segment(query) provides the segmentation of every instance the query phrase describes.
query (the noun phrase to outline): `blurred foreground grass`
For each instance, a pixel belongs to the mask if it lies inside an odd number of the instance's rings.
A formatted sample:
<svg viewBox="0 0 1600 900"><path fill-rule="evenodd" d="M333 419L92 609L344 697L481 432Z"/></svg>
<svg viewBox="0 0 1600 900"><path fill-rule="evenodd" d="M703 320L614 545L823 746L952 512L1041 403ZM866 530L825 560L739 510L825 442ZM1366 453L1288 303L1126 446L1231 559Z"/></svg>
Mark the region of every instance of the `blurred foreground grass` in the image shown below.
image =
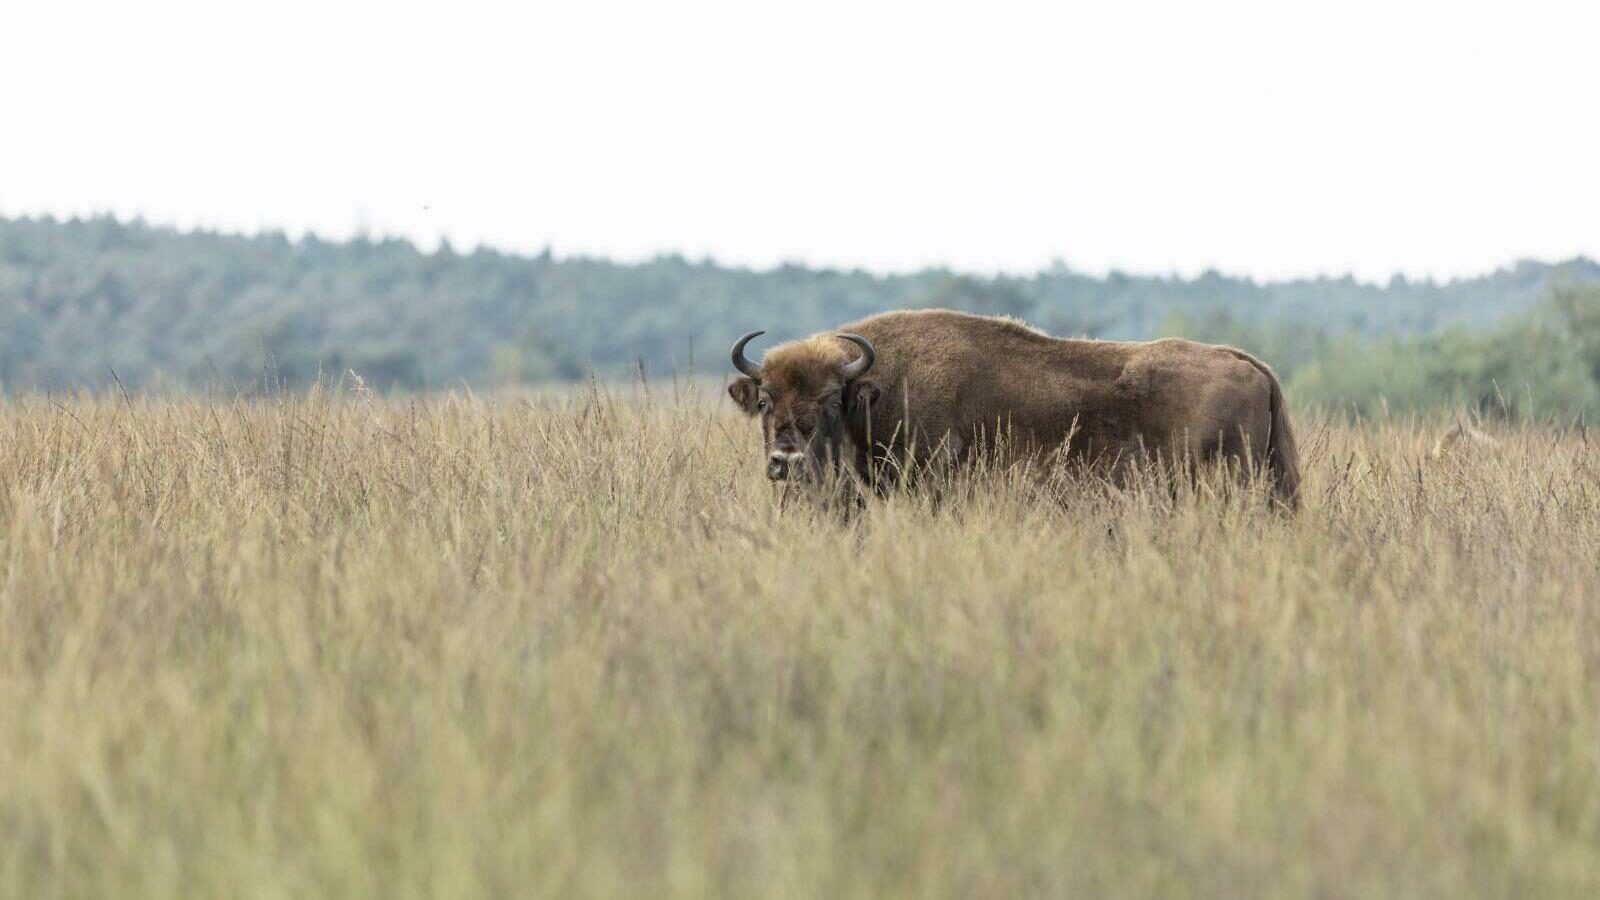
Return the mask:
<svg viewBox="0 0 1600 900"><path fill-rule="evenodd" d="M1000 474L937 506L914 496L881 501L851 523L776 504L762 479L754 427L710 404L598 393L560 398L161 400L12 398L0 404L0 894L7 897L942 896L1593 897L1600 872L1600 435L1535 428L1496 431L1497 449L1429 460L1438 427L1389 422L1352 427L1298 417L1307 478L1302 513L1289 520L1211 491L1067 489L1054 499Z"/></svg>

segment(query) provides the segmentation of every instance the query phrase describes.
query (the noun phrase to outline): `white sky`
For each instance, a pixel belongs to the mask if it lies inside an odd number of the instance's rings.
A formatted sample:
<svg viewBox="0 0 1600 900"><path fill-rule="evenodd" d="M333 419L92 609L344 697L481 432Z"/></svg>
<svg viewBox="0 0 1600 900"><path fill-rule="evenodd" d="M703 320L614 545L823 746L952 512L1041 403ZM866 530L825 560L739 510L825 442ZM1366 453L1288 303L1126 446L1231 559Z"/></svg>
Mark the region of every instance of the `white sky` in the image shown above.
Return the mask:
<svg viewBox="0 0 1600 900"><path fill-rule="evenodd" d="M339 3L9 2L0 14L0 214L112 212L176 225L348 235L359 229L435 242L638 258L669 251L764 267L784 260L895 270L940 263L977 271L1038 269L1057 257L1080 269L1196 272L1208 266L1265 278L1351 271L1363 277L1475 274L1522 257L1600 256L1600 2L1243 2L943 3L785 2Z"/></svg>

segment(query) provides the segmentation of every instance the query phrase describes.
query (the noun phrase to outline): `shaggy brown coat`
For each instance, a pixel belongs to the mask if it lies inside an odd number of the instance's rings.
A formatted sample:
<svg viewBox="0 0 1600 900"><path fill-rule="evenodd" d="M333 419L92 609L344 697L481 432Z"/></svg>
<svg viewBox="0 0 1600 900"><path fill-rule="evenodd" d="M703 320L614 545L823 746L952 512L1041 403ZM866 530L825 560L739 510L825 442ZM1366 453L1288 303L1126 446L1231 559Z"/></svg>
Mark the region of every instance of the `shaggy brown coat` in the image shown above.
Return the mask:
<svg viewBox="0 0 1600 900"><path fill-rule="evenodd" d="M730 396L748 413L762 417L767 445L809 443L831 432L838 452L864 476L886 461L924 465L938 459L965 461L992 444L995 434L1006 434L1011 451L1051 457L1065 444L1066 456L1120 474L1129 460L1157 457L1174 462L1232 460L1270 473L1276 498L1293 507L1299 481L1297 453L1278 381L1267 365L1241 350L1178 339L1128 342L1053 338L1014 320L942 310L881 313L838 329L867 337L876 350L876 364L851 384L839 376L842 365L861 355L855 346L830 331L774 347L763 356L759 382L742 376L729 386Z"/></svg>

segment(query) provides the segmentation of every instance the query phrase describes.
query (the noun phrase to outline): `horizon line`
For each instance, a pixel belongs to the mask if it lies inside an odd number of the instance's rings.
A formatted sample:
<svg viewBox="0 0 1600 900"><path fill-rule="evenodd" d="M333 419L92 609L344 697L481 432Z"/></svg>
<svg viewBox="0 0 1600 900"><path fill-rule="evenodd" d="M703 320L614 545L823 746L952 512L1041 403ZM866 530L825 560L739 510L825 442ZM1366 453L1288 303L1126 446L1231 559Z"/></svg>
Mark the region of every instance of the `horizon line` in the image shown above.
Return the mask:
<svg viewBox="0 0 1600 900"><path fill-rule="evenodd" d="M1464 274L1413 276L1398 270L1383 278L1368 278L1347 270L1337 274L1327 271L1268 279L1226 270L1214 265L1190 273L1175 269L1133 268L1115 265L1099 269L1075 266L1062 254L1048 263L1027 269L992 269L962 268L946 263L931 263L909 268L877 268L856 264L840 264L804 259L787 259L765 265L719 259L712 253L695 254L679 249L661 249L638 255L556 249L551 242L536 250L499 245L483 240L461 244L442 234L431 250L417 237L359 226L338 237L311 227L296 228L278 225L231 226L166 222L149 219L142 213L124 216L109 210L87 213L11 212L0 207L0 222L70 225L109 221L121 227L140 227L181 237L210 236L253 240L277 235L296 246L312 242L341 246L359 244L403 244L422 257L450 256L468 257L481 252L531 261L544 257L556 262L601 262L623 267L638 267L665 260L681 260L691 264L763 276L795 268L821 274L863 275L882 280L937 274L992 280L1032 280L1060 272L1105 281L1113 276L1156 281L1194 282L1213 277L1260 286L1343 281L1382 289L1398 283L1444 286L1485 279L1532 264L1552 269L1583 264L1600 267L1600 262L1582 253L1556 260L1522 256Z"/></svg>

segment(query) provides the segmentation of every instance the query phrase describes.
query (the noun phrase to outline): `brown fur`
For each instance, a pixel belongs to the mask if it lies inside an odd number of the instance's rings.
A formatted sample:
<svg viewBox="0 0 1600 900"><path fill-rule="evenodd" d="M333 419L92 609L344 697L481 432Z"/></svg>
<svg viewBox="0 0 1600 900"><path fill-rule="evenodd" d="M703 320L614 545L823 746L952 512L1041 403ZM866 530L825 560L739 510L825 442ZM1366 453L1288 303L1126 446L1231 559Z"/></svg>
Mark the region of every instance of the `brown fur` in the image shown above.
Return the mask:
<svg viewBox="0 0 1600 900"><path fill-rule="evenodd" d="M854 347L829 332L774 347L765 354L760 385L741 377L728 390L749 414L761 413L769 447L784 434L812 436L834 398L842 399L846 453L858 454L857 468L866 471L868 447L873 461L926 465L938 460L965 461L991 444L997 434L1009 435L1013 451L1049 457L1065 445L1066 456L1119 473L1127 462L1154 457L1181 464L1227 460L1270 470L1276 496L1284 505L1295 506L1299 482L1297 452L1277 379L1265 364L1240 350L1177 339L1137 342L1057 339L1014 320L942 310L885 312L839 328L870 339L877 352L877 362L856 384L844 385L838 367L858 354Z"/></svg>

